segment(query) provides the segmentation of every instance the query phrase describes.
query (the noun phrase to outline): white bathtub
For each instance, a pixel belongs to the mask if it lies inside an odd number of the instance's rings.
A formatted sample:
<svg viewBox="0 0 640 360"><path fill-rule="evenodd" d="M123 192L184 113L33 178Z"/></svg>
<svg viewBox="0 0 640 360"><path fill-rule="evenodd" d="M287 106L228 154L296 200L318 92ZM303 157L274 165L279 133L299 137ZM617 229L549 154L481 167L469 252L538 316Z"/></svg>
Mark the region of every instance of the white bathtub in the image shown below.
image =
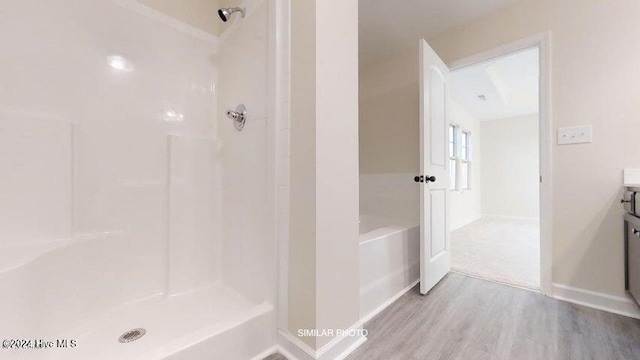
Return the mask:
<svg viewBox="0 0 640 360"><path fill-rule="evenodd" d="M370 215L360 215L360 317L363 322L368 321L419 281L419 226L417 220L411 220Z"/></svg>

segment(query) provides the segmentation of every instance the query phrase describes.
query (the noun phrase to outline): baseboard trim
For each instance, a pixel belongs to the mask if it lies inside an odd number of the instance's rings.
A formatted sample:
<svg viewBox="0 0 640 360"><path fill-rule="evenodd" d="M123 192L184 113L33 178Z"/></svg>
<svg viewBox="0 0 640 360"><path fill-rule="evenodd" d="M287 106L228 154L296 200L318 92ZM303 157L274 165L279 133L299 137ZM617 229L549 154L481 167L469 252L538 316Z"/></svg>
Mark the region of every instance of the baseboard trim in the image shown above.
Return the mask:
<svg viewBox="0 0 640 360"><path fill-rule="evenodd" d="M251 360L263 360L271 355L278 353L279 348L276 346L274 346L252 358Z"/></svg>
<svg viewBox="0 0 640 360"><path fill-rule="evenodd" d="M343 360L368 340L364 335L358 336L347 336L348 332L341 336L335 338L323 347L316 351L287 331L280 329L278 331L278 348L281 354L291 360ZM350 330L358 330L362 335L363 324L359 321L348 329Z"/></svg>
<svg viewBox="0 0 640 360"><path fill-rule="evenodd" d="M633 318L640 319L640 309L629 297L624 297L614 296L602 293L573 287L556 283L552 283L552 297L556 299L605 311Z"/></svg>
<svg viewBox="0 0 640 360"><path fill-rule="evenodd" d="M359 347L367 341L367 338L363 335L357 336L349 336L345 335L335 338L330 342L318 350L316 354L316 359L321 360L343 360ZM362 335L363 323L359 321L349 328L349 330L356 330Z"/></svg>
<svg viewBox="0 0 640 360"><path fill-rule="evenodd" d="M409 291L419 283L421 279L417 279L408 286L403 289L395 295L373 310L366 315L361 318L360 322L363 324L367 323L393 303L398 300L398 299Z"/></svg>
<svg viewBox="0 0 640 360"><path fill-rule="evenodd" d="M285 330L279 329L278 332L278 342L279 352L283 355L289 360L315 360L315 351L292 334Z"/></svg>

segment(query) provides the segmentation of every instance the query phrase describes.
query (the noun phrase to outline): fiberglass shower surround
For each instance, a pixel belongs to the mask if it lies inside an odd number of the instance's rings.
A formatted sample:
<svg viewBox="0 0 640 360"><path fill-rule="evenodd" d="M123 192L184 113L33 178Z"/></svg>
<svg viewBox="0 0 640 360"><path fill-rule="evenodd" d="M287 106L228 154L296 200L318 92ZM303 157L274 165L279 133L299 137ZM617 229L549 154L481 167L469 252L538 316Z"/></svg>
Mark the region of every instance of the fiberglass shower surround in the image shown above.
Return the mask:
<svg viewBox="0 0 640 360"><path fill-rule="evenodd" d="M76 348L2 353L10 359L168 359L173 360L214 358L250 359L272 347L275 337L275 240L268 230L267 149L271 141L267 113L270 105L269 84L272 14L272 1L247 1L251 12L225 11L230 24L223 35L210 33L144 4L153 2L133 0L103 0L81 1L0 0L3 16L0 26L2 66L0 70L0 162L4 170L0 209L0 246L8 256L0 257L0 306L10 310L0 323L0 334L9 339L76 339ZM239 132L225 115L225 109L234 109L245 130ZM207 9L214 21L221 23L215 10ZM249 115L235 107L244 103ZM245 342L246 333L260 334Z"/></svg>

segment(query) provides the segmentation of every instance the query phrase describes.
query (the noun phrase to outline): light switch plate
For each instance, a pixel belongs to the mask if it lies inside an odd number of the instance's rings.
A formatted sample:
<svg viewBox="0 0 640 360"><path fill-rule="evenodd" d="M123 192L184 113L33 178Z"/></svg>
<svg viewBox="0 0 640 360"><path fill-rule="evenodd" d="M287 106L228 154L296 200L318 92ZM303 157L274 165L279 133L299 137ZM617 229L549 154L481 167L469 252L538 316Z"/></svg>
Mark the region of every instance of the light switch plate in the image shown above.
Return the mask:
<svg viewBox="0 0 640 360"><path fill-rule="evenodd" d="M593 143L593 129L592 125L586 125L584 126L570 127L558 128L557 133L557 144L560 145L581 144L586 143Z"/></svg>

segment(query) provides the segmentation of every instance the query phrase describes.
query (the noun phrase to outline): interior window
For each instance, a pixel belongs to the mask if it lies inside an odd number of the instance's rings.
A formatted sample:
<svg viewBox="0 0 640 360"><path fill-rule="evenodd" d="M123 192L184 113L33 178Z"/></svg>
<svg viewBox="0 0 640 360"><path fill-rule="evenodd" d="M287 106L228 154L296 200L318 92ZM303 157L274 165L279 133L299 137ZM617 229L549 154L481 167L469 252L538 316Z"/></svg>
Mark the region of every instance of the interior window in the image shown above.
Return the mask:
<svg viewBox="0 0 640 360"><path fill-rule="evenodd" d="M456 178L457 170L457 127L454 125L449 125L449 167L450 185L450 189L455 190L457 187L457 176Z"/></svg>
<svg viewBox="0 0 640 360"><path fill-rule="evenodd" d="M461 134L460 162L460 188L465 190L470 189L470 177L471 155L471 133L466 131L462 131Z"/></svg>

